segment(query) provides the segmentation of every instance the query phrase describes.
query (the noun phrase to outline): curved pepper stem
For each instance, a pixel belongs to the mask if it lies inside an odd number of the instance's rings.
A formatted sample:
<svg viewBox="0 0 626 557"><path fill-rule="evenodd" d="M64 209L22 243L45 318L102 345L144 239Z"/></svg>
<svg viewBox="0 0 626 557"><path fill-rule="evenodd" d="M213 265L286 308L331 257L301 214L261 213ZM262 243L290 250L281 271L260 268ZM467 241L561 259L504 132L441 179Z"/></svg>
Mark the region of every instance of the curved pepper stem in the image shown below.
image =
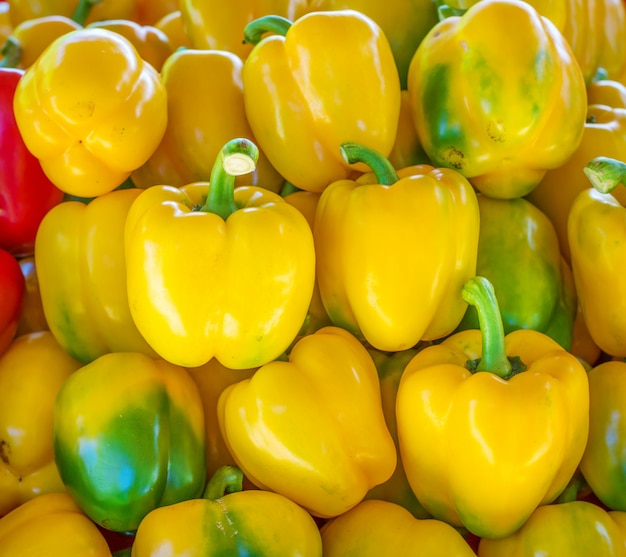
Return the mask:
<svg viewBox="0 0 626 557"><path fill-rule="evenodd" d="M602 193L611 193L618 185L626 180L626 163L609 157L596 157L589 162L583 169L587 177L590 181L593 187L598 191Z"/></svg>
<svg viewBox="0 0 626 557"><path fill-rule="evenodd" d="M102 2L102 0L79 0L78 4L75 9L71 18L75 22L82 26L84 26L93 6Z"/></svg>
<svg viewBox="0 0 626 557"><path fill-rule="evenodd" d="M391 185L399 180L397 173L390 161L380 153L373 149L357 143L347 142L340 145L340 151L343 158L348 164L352 164L361 162L370 167L376 177L377 183L381 185Z"/></svg>
<svg viewBox="0 0 626 557"><path fill-rule="evenodd" d="M475 307L478 317L480 329L482 333L482 356L475 371L485 371L493 373L504 379L510 378L513 369L505 350L503 325L498 303L493 286L489 280L481 276L476 276L467 280L462 288L462 297L469 304Z"/></svg>
<svg viewBox="0 0 626 557"><path fill-rule="evenodd" d="M22 48L20 43L15 37L9 37L0 49L0 53L3 57L0 63L0 68L17 68L22 56Z"/></svg>
<svg viewBox="0 0 626 557"><path fill-rule="evenodd" d="M211 171L209 192L205 204L200 210L206 212L211 212L220 216L225 220L237 209L234 199L234 191L235 177L249 173L254 171L259 157L259 151L256 145L246 138L236 138L226 143L218 155Z"/></svg>
<svg viewBox="0 0 626 557"><path fill-rule="evenodd" d="M254 45L258 44L266 33L270 33L285 36L292 24L292 21L283 17L275 15L268 15L259 18L247 24L244 29L244 43Z"/></svg>
<svg viewBox="0 0 626 557"><path fill-rule="evenodd" d="M220 498L227 494L241 491L243 484L243 472L238 468L234 466L229 466L225 465L217 469L208 482L203 493L202 498L206 499L215 500Z"/></svg>

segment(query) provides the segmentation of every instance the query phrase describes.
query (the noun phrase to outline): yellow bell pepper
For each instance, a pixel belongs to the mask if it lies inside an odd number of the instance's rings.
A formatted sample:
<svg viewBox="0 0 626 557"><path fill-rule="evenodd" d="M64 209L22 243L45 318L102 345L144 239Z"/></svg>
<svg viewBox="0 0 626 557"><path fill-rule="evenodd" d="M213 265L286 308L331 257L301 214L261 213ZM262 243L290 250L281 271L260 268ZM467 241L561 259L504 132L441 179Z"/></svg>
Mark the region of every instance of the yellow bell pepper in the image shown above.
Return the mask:
<svg viewBox="0 0 626 557"><path fill-rule="evenodd" d="M156 509L147 515L138 528L132 548L132 557L151 557L166 553L168 557L215 557L231 555L322 557L322 544L319 529L311 516L294 502L278 494L261 490L242 490L242 472L235 467L226 466L217 470L208 483L202 499L194 499Z"/></svg>
<svg viewBox="0 0 626 557"><path fill-rule="evenodd" d="M193 182L209 180L213 164L224 144L234 137L244 137L256 143L245 113L241 78L243 63L237 56L227 51L184 49L171 55L161 70L161 78L167 94L168 125L159 145L146 162L131 175L136 186L142 188L166 184L177 188ZM257 167L252 174L237 178L236 185L260 185L277 193L284 180L271 165L264 153L260 152Z"/></svg>
<svg viewBox="0 0 626 557"><path fill-rule="evenodd" d="M13 557L31 555L39 557L56 557L60 555L67 557L111 557L111 552L105 539L94 523L84 514L68 493L50 493L38 497L22 505L0 519L0 557Z"/></svg>
<svg viewBox="0 0 626 557"><path fill-rule="evenodd" d="M159 355L170 362L187 367L198 367L215 357L228 368L240 369L257 367L278 357L288 348L304 323L313 292L315 276L315 254L311 229L302 214L276 194L257 186L234 187L234 174L242 175L254 170L259 155L255 145L244 137L227 142L212 168L210 184L197 182L179 189L169 186L155 186L145 189L132 205L127 219L125 237L128 295L131 313L139 331Z"/></svg>
<svg viewBox="0 0 626 557"><path fill-rule="evenodd" d="M120 186L132 172L146 161L159 144L167 125L167 102L165 89L156 70L142 59L129 41L118 33L103 29L80 29L66 34L55 40L26 72L19 82L14 99L14 111L17 124L26 146L38 158L45 173L58 188L69 194L88 198L104 194Z"/></svg>
<svg viewBox="0 0 626 557"><path fill-rule="evenodd" d="M615 108L626 108L626 85L616 80L604 79L600 79L594 81L587 86L588 105L600 104Z"/></svg>
<svg viewBox="0 0 626 557"><path fill-rule="evenodd" d="M289 354L289 361L274 361L259 368L250 379L242 381L225 389L218 402L218 418L225 441L237 464L254 485L283 495L305 508L313 515L324 518L338 516L358 504L373 487L386 481L391 477L397 462L395 445L386 424L382 407L379 381L375 364L365 348L353 335L338 327L326 327L299 340Z"/></svg>
<svg viewBox="0 0 626 557"><path fill-rule="evenodd" d="M410 94L418 138L424 150L436 166L454 168L468 178L479 191L496 198L511 198L525 196L538 184L547 170L559 167L572 155L582 138L587 103L584 78L567 42L550 21L544 18L529 4L520 0L481 0L472 6L461 16L450 16L433 27L417 49L410 65L407 88Z"/></svg>
<svg viewBox="0 0 626 557"><path fill-rule="evenodd" d="M322 542L325 557L344 557L348 555L363 557L379 557L383 555L403 555L411 557L475 557L475 553L457 530L447 523L432 519L417 519L401 506L390 502L378 500L370 500L362 502L352 509L324 524L321 529Z"/></svg>
<svg viewBox="0 0 626 557"><path fill-rule="evenodd" d="M400 169L420 164L431 164L419 141L413 119L411 110L410 97L408 91L404 90L401 93L401 106L396 138L394 145L388 159L394 168Z"/></svg>
<svg viewBox="0 0 626 557"><path fill-rule="evenodd" d="M136 189L116 190L100 196L87 204L79 201L67 201L57 205L46 214L39 226L35 244L35 258L39 277L41 301L48 326L58 341L68 353L85 365L104 354L112 352L140 352L152 357L157 355L137 329L131 314L127 293L124 239L126 217L132 204L144 190Z"/></svg>
<svg viewBox="0 0 626 557"><path fill-rule="evenodd" d="M84 9L85 0L10 0L10 17L14 27L27 20L42 17L55 15L76 18L77 12ZM109 19L127 19L132 17L137 0L111 0L101 1L88 0L88 3L93 4L93 8L90 8L88 22ZM81 24L86 23L81 20Z"/></svg>
<svg viewBox="0 0 626 557"><path fill-rule="evenodd" d="M626 307L622 304L626 297L626 284L624 280L624 263L626 259L626 235L624 231L624 221L626 217L626 209L612 193L622 180L626 180L626 163L605 157L598 157L585 165L585 172L593 186L581 191L573 201L568 220L568 237L571 253L571 263L580 306L589 334L600 349L610 356L626 358Z"/></svg>
<svg viewBox="0 0 626 557"><path fill-rule="evenodd" d="M243 66L243 86L246 114L259 145L279 173L288 181L300 189L321 192L332 182L347 177L357 171L368 170L362 165L349 165L341 156L339 146L347 141L360 143L387 156L391 151L396 138L401 101L401 92L398 73L388 41L379 26L368 17L354 10L310 12L293 22L278 17L260 18L245 27L245 40L255 45Z"/></svg>
<svg viewBox="0 0 626 557"><path fill-rule="evenodd" d="M466 529L479 537L498 538L510 535L520 528L538 506L552 502L567 486L579 463L586 445L589 426L589 390L586 371L582 364L547 335L528 329L514 331L505 337L498 306L491 283L482 277L473 277L463 287L464 298L478 309L480 328L454 334L441 343L422 350L407 364L398 389L396 407L400 452L409 482L419 501L433 517Z"/></svg>
<svg viewBox="0 0 626 557"><path fill-rule="evenodd" d="M193 47L184 27L181 11L179 10L175 10L165 15L153 24L154 26L166 34L172 47L176 50L182 47L185 48L193 48Z"/></svg>
<svg viewBox="0 0 626 557"><path fill-rule="evenodd" d="M0 391L2 398L0 409L0 517L29 500L45 493L65 491L54 460L52 439L53 431L53 410L55 398L64 381L82 365L66 353L49 331L21 335L15 339L0 359Z"/></svg>
<svg viewBox="0 0 626 557"><path fill-rule="evenodd" d="M135 0L135 11L130 19L137 22L142 25L154 25L162 18L178 10L180 4L179 0Z"/></svg>
<svg viewBox="0 0 626 557"><path fill-rule="evenodd" d="M373 169L377 183L361 183L350 180L339 180L330 185L321 195L316 214L314 234L318 266L317 277L322 301L333 324L343 327L379 350L398 351L413 347L421 340L433 340L450 334L460 322L468 306L460 296L463 282L475 274L479 225L479 211L476 196L468 181L458 172L424 165L403 169L400 179L388 161L378 153L355 144L343 144L341 151L349 162L364 161ZM416 247L408 251L404 242L409 242Z"/></svg>

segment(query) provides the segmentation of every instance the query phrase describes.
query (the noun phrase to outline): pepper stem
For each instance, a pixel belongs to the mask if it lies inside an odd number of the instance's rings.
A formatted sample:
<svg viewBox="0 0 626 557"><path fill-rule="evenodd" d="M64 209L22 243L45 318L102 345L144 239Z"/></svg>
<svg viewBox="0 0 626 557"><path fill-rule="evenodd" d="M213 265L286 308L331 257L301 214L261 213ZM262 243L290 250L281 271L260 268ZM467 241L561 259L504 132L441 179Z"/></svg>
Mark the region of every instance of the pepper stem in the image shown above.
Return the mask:
<svg viewBox="0 0 626 557"><path fill-rule="evenodd" d="M259 151L255 144L245 138L236 138L226 143L218 155L212 169L208 196L204 205L200 210L217 214L225 220L237 209L234 199L234 191L235 177L253 172L259 157Z"/></svg>
<svg viewBox="0 0 626 557"><path fill-rule="evenodd" d="M206 499L215 500L220 498L227 494L241 491L243 484L243 473L238 467L225 465L216 470L208 482L203 493L202 498Z"/></svg>
<svg viewBox="0 0 626 557"><path fill-rule="evenodd" d="M292 21L283 17L275 15L268 15L259 18L248 23L244 29L244 43L255 45L259 43L265 34L269 32L275 34L285 36L292 24Z"/></svg>
<svg viewBox="0 0 626 557"><path fill-rule="evenodd" d="M510 377L512 373L512 366L506 354L504 340L504 330L498 302L492 284L486 277L476 276L467 280L462 288L462 297L469 304L475 307L478 316L479 324L482 335L482 356L475 371L485 371L493 373L504 379Z"/></svg>
<svg viewBox="0 0 626 557"><path fill-rule="evenodd" d="M397 173L390 161L376 150L360 144L351 142L347 142L340 145L340 151L343 158L348 164L352 164L361 162L370 167L376 177L377 183L381 185L391 185L399 180Z"/></svg>
<svg viewBox="0 0 626 557"><path fill-rule="evenodd" d="M0 53L3 57L0 63L0 68L17 68L22 56L22 48L20 43L15 37L9 37L0 49Z"/></svg>
<svg viewBox="0 0 626 557"><path fill-rule="evenodd" d="M610 193L621 183L626 179L626 163L609 157L596 157L589 162L583 169L587 177L595 189L602 193Z"/></svg>
<svg viewBox="0 0 626 557"><path fill-rule="evenodd" d="M87 19L94 5L99 4L103 0L79 0L78 4L71 18L73 21L82 26L86 24Z"/></svg>

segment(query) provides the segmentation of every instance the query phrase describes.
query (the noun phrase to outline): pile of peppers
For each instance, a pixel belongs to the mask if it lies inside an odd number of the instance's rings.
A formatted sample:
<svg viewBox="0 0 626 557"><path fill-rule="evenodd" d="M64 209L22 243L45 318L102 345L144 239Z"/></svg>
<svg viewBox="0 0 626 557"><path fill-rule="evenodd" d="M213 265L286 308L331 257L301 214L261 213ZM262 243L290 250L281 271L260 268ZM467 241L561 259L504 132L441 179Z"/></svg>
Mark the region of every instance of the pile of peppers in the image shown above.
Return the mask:
<svg viewBox="0 0 626 557"><path fill-rule="evenodd" d="M395 0L246 0L236 6L216 0L0 0L0 557L184 557L196 556L341 557L626 557L626 60L626 3L622 0Z"/></svg>

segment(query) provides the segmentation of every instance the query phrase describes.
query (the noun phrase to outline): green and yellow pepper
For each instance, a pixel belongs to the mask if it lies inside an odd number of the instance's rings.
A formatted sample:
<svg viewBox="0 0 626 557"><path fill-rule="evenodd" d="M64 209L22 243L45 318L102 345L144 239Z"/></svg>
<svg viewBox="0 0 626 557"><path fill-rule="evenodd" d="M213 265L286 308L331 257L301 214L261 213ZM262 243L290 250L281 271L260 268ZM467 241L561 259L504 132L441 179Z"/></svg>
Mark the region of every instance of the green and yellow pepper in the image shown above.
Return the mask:
<svg viewBox="0 0 626 557"><path fill-rule="evenodd" d="M385 351L399 351L413 347L421 340L434 340L450 334L460 322L467 307L461 296L462 283L475 274L479 228L479 211L475 193L467 180L454 170L423 165L401 169L401 179L386 158L363 146L350 143L342 145L341 152L349 162L363 161L372 168L373 174L358 180L338 180L325 189L318 202L314 230L317 264L317 279L323 304L333 324L345 328L377 349ZM407 251L407 242L413 246Z"/></svg>
<svg viewBox="0 0 626 557"><path fill-rule="evenodd" d="M520 528L538 506L550 503L565 489L577 468L585 448L589 424L589 388L585 367L546 334L520 328L505 337L494 289L485 277L473 277L463 287L463 297L477 308L481 328L456 333L439 344L421 350L406 366L398 389L396 407L398 435L401 456L409 482L419 501L433 517L466 529L479 537L499 538L511 535Z"/></svg>
<svg viewBox="0 0 626 557"><path fill-rule="evenodd" d="M62 386L72 373L81 367L80 363L67 354L49 331L22 335L14 340L7 350L0 358L0 517L29 500L47 493L65 491L54 460L52 437L53 433L53 410L56 396Z"/></svg>
<svg viewBox="0 0 626 557"><path fill-rule="evenodd" d="M139 353L119 352L104 355L74 372L63 384L56 399L53 417L53 439L54 455L60 476L66 488L86 514L99 526L117 532L134 532L144 517L153 509L199 496L204 488L206 477L204 420L202 401L195 383L184 368Z"/></svg>
<svg viewBox="0 0 626 557"><path fill-rule="evenodd" d="M255 486L282 494L315 515L322 518L337 516L358 504L373 487L383 483L391 477L397 463L396 448L386 424L381 401L380 385L375 364L364 346L350 333L338 327L326 327L300 339L289 353L289 361L274 361L259 368L250 379L242 381L225 389L218 402L218 418L225 442L237 464Z"/></svg>
<svg viewBox="0 0 626 557"><path fill-rule="evenodd" d="M133 171L146 161L161 141L167 122L167 101L165 89L157 71L140 57L133 44L120 34L104 29L85 29L68 32L55 40L25 73L18 85L14 100L14 110L18 128L27 147L39 160L45 173L56 186L67 194L89 198L109 192L121 185Z"/></svg>
<svg viewBox="0 0 626 557"><path fill-rule="evenodd" d="M315 255L312 232L304 216L275 193L258 186L233 187L235 176L253 171L259 155L255 145L244 137L227 142L212 168L210 184L197 182L181 188L154 186L147 189L135 200L128 215L125 236L128 294L131 313L139 331L160 356L173 363L187 367L198 367L214 357L227 367L234 369L254 368L273 360L285 352L303 326L311 300L315 278Z"/></svg>
<svg viewBox="0 0 626 557"><path fill-rule="evenodd" d="M256 45L244 62L243 73L243 87L246 115L259 146L279 173L288 181L300 189L321 192L332 182L347 177L355 172L367 170L363 165L350 165L340 156L339 145L348 141L361 144L388 156L395 142L401 103L401 92L398 73L388 41L379 26L368 17L354 10L309 12L294 22L278 17L262 18L247 25L245 29L246 41Z"/></svg>
<svg viewBox="0 0 626 557"><path fill-rule="evenodd" d="M322 557L322 544L319 530L311 515L295 503L282 495L257 489L242 490L242 472L235 467L226 466L217 470L208 483L202 499L193 499L153 510L142 522L137 530L132 549L132 557L151 557L165 553L170 557L215 557L232 555Z"/></svg>
<svg viewBox="0 0 626 557"><path fill-rule="evenodd" d="M450 16L434 26L418 47L410 64L407 89L411 97L412 108L419 141L434 165L457 169L480 191L495 198L511 198L525 196L538 184L547 170L560 167L573 154L582 137L587 103L585 84L581 70L564 38L550 21L541 16L529 3L518 0L480 0L460 16ZM510 24L513 20L516 26L513 33Z"/></svg>
<svg viewBox="0 0 626 557"><path fill-rule="evenodd" d="M140 352L152 357L157 355L140 334L132 318L127 293L124 239L126 217L132 204L143 190L131 188L113 191L98 197L87 204L80 201L67 201L56 206L46 214L38 229L35 246L35 259L39 276L41 301L48 326L64 349L75 358L85 364L108 352Z"/></svg>

